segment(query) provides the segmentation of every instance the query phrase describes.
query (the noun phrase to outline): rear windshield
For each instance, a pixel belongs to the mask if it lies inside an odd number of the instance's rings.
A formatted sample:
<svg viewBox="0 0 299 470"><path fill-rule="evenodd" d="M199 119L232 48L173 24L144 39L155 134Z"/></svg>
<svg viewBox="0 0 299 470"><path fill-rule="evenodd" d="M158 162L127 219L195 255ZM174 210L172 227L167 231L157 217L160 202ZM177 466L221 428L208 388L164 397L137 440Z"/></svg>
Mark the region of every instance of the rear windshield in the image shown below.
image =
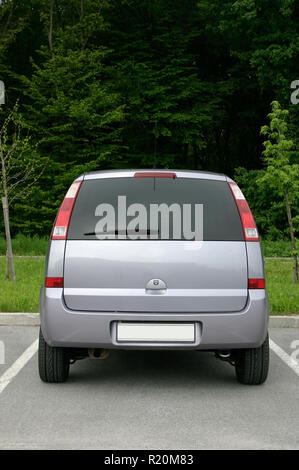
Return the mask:
<svg viewBox="0 0 299 470"><path fill-rule="evenodd" d="M107 178L83 181L73 210L68 233L68 240L103 240L107 239L130 240L196 240L219 241L244 241L242 226L237 208L227 182L209 180L185 178L122 178Z"/></svg>

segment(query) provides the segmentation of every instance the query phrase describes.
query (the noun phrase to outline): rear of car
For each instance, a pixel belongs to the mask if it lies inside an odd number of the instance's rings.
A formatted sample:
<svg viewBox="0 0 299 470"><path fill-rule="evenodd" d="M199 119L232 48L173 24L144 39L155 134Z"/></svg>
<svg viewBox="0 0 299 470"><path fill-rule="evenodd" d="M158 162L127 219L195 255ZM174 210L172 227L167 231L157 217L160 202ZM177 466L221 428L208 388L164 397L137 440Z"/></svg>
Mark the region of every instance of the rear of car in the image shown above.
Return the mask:
<svg viewBox="0 0 299 470"><path fill-rule="evenodd" d="M102 357L111 349L174 349L213 350L219 358L231 362L236 368L237 377L241 383L263 383L267 375L268 365L268 300L265 288L263 260L257 230L247 202L235 182L224 175L185 171L138 170L98 172L82 175L71 186L60 208L53 228L47 256L45 285L41 289L40 303L41 321L40 358L40 373L42 380L53 382L66 380L70 362L88 355ZM56 370L49 370L49 357L51 364L57 364Z"/></svg>

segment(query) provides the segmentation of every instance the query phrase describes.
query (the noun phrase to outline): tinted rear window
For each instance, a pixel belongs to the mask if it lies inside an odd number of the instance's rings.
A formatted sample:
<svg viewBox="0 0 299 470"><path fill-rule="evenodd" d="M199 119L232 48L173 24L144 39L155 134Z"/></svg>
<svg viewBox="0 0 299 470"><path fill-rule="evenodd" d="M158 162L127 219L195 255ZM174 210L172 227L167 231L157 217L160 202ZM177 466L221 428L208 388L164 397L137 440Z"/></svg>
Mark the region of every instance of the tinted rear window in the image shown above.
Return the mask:
<svg viewBox="0 0 299 470"><path fill-rule="evenodd" d="M137 206L130 206L137 203L142 204L149 220L152 208L162 204L166 207L175 207L181 215L183 221L183 212L189 204L190 210L190 230L195 231L196 215L192 208L202 206L202 239L209 241L240 241L244 240L242 228L238 211L227 182L209 180L185 178L107 178L83 181L71 218L68 234L68 240L89 240L101 238L104 232L108 233L105 237L109 239L132 239L132 222L130 226L129 224L139 212L134 212ZM186 236L183 228L180 233L174 223L173 214L170 209L169 224L169 237L164 234L160 214L156 230L152 230L152 225L148 221L151 231L144 230L144 226L135 228L133 232L138 239L149 239L153 238L173 240L186 240L191 238ZM115 230L111 229L111 225L104 224L104 217L107 213L104 204L112 205L115 215ZM119 217L121 211L124 212L124 206L132 214ZM118 206L121 196L122 206Z"/></svg>

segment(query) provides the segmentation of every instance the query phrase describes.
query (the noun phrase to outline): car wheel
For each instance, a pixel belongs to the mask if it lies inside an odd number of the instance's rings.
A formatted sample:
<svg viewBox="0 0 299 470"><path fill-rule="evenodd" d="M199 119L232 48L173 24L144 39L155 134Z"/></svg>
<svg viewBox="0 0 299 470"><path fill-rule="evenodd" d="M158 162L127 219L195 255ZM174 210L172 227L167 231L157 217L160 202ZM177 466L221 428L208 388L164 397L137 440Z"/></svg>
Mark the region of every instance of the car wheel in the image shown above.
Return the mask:
<svg viewBox="0 0 299 470"><path fill-rule="evenodd" d="M235 364L236 376L238 381L243 384L252 385L258 385L264 383L266 379L268 374L269 364L269 339L267 334L266 340L260 347L256 348L246 349L242 349L235 351Z"/></svg>
<svg viewBox="0 0 299 470"><path fill-rule="evenodd" d="M65 381L68 377L69 373L69 369L70 363L68 354L66 348L58 347L52 347L47 344L40 329L39 339L38 362L39 374L42 381L49 383L60 383Z"/></svg>

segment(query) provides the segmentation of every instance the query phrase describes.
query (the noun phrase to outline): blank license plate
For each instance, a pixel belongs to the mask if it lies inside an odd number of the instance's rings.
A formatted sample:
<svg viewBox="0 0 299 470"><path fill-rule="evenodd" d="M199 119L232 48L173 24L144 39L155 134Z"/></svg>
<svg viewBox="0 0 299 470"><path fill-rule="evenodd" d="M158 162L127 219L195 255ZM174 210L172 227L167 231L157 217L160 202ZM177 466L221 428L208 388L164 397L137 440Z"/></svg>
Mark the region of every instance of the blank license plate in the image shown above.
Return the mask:
<svg viewBox="0 0 299 470"><path fill-rule="evenodd" d="M145 323L117 322L117 341L136 342L195 342L195 323Z"/></svg>

